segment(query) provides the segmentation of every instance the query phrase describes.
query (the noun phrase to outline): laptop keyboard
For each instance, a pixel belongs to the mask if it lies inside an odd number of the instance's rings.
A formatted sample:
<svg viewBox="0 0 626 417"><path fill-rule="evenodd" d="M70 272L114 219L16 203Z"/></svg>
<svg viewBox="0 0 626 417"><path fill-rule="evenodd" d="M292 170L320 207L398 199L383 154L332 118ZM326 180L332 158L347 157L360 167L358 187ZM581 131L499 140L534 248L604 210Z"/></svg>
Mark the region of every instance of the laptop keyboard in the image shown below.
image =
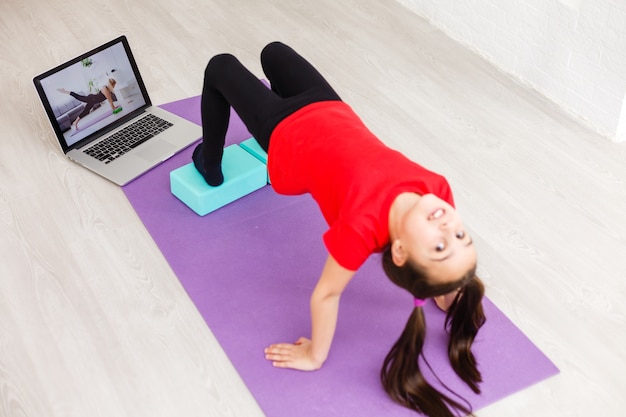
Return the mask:
<svg viewBox="0 0 626 417"><path fill-rule="evenodd" d="M136 121L102 141L84 151L87 154L107 164L172 126L173 124L152 114L147 115Z"/></svg>

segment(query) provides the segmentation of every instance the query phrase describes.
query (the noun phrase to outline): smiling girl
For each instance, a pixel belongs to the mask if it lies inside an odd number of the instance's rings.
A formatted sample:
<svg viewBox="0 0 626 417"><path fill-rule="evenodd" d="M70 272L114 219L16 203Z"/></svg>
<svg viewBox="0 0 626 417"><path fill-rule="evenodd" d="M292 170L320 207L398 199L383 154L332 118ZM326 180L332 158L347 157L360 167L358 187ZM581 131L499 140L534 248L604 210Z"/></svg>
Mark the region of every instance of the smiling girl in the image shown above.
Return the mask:
<svg viewBox="0 0 626 417"><path fill-rule="evenodd" d="M249 130L268 153L268 169L275 192L288 195L309 193L316 201L329 227L323 236L328 256L310 300L312 327L311 337L302 337L294 343L277 343L265 348L266 358L276 367L310 371L319 369L328 357L336 327L340 296L358 269L372 253L383 252L383 269L392 282L410 292L416 300L406 328L385 359L381 373L381 380L385 389L394 400L407 407L431 416L452 416L449 407L469 413L467 408L431 387L422 376L418 363L425 337L423 305L425 299L432 298L447 314L446 325L450 332L449 355L454 370L477 393L481 378L471 351L472 341L485 320L481 303L484 289L476 274L476 253L474 245L454 207L453 195L445 178L426 169L386 146L370 132L353 110L343 101L315 68L288 46L275 42L265 47L261 55L263 70L271 84L270 91L231 54L213 56L206 68L201 106L204 141L194 150L193 162L210 186L219 186L223 181L221 162L231 106L235 109Z"/></svg>

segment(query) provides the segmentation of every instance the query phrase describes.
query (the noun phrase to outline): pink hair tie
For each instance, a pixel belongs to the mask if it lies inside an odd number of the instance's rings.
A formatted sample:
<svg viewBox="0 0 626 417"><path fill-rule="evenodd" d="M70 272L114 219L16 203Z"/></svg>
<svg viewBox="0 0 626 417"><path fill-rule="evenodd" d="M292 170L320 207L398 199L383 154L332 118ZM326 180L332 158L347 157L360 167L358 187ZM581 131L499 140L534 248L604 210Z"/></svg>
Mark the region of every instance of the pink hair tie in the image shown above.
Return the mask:
<svg viewBox="0 0 626 417"><path fill-rule="evenodd" d="M421 307L425 304L426 300L417 298L414 298L414 306L417 307Z"/></svg>

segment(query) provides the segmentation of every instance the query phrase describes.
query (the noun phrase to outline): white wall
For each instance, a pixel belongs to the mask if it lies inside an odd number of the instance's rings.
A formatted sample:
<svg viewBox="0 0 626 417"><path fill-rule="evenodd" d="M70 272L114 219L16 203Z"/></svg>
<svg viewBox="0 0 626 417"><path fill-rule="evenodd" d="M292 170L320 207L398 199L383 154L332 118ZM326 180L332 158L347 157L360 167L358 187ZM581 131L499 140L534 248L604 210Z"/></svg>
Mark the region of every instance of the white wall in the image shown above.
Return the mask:
<svg viewBox="0 0 626 417"><path fill-rule="evenodd" d="M396 0L400 3L427 19L457 40L484 56L506 72L520 79L584 120L601 133L618 141L626 141L626 0Z"/></svg>

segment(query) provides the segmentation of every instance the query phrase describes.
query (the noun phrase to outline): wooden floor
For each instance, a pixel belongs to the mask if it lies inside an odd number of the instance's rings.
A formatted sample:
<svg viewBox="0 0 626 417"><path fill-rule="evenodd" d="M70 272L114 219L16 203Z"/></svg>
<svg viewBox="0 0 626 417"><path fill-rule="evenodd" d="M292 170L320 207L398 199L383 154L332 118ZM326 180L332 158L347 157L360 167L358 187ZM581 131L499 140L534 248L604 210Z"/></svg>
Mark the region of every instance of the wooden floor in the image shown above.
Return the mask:
<svg viewBox="0 0 626 417"><path fill-rule="evenodd" d="M213 53L232 51L260 77L258 54L265 43L279 39L295 47L321 69L338 91L385 142L450 179L460 211L478 247L480 268L489 296L559 367L563 373L480 411L478 416L618 416L626 411L626 147L595 134L537 94L522 87L397 3L368 0L267 1L217 0L87 1L69 0L2 0L0 7L0 84L4 99L0 104L0 341L0 417L35 416L258 416L262 413L218 345L120 189L63 158L31 83L32 76L122 33L128 36L154 101L158 104L199 94L204 66Z"/></svg>

